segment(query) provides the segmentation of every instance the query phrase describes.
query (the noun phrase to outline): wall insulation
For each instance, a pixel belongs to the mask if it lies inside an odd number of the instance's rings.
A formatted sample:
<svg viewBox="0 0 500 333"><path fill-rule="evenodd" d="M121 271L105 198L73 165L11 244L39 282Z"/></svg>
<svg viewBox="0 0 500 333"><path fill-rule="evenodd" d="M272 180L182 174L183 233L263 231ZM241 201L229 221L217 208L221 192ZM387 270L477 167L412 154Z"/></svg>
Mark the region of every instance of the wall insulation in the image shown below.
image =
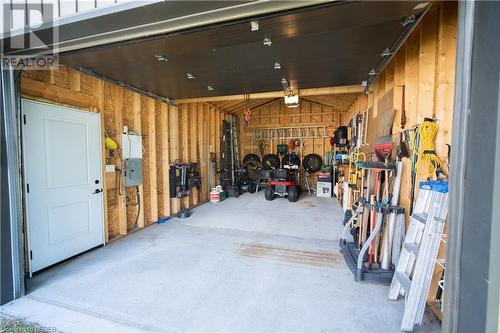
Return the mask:
<svg viewBox="0 0 500 333"><path fill-rule="evenodd" d="M209 200L209 163L210 153L219 152L220 122L226 116L222 111L203 103L182 104L176 107L85 74L68 67L59 67L58 69L39 71L25 71L22 75L22 95L26 98L78 108L88 111L101 113L102 135L108 135L121 146L121 135L124 124L130 130L143 136L143 184L139 186L140 208L138 216L137 193L135 188L124 188L119 172L104 173L104 188L106 239L111 240L132 231L137 218L137 228L142 228L154 223L161 218L173 215L181 208L194 206ZM203 185L199 190L194 189L190 196L182 199L170 199L168 169L170 164L176 162L198 163ZM113 156L103 147L103 164L114 164L121 168L123 162L119 153Z"/></svg>

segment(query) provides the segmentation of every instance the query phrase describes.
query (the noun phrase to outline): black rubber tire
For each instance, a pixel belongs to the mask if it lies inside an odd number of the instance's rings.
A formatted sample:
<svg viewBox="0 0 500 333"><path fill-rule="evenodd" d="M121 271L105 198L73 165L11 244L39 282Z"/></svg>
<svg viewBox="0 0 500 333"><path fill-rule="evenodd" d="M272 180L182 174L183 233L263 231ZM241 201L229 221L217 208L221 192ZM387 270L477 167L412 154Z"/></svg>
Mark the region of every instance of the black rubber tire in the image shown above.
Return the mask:
<svg viewBox="0 0 500 333"><path fill-rule="evenodd" d="M255 154L251 153L246 155L243 160L243 165L245 165L250 162L257 162L259 165L261 162L261 160L259 156Z"/></svg>
<svg viewBox="0 0 500 333"><path fill-rule="evenodd" d="M313 173L317 172L321 169L323 162L321 156L317 154L309 154L304 157L303 162L303 166L305 170L311 173Z"/></svg>
<svg viewBox="0 0 500 333"><path fill-rule="evenodd" d="M265 197L267 201L270 201L274 200L274 193L275 189L274 186L267 186L265 189Z"/></svg>
<svg viewBox="0 0 500 333"><path fill-rule="evenodd" d="M263 157L262 162L263 168L268 168L275 169L280 167L280 160L277 154L267 154Z"/></svg>
<svg viewBox="0 0 500 333"><path fill-rule="evenodd" d="M283 157L282 162L282 167L285 167L285 165L296 166L299 168L301 164L301 161L299 156L295 154L287 154Z"/></svg>
<svg viewBox="0 0 500 333"><path fill-rule="evenodd" d="M287 188L288 196L287 195L289 202L296 202L298 198L299 194L298 191L297 186L290 186Z"/></svg>
<svg viewBox="0 0 500 333"><path fill-rule="evenodd" d="M256 192L256 185L252 183L250 183L249 185L248 183L247 190L248 192L253 194L254 193Z"/></svg>
<svg viewBox="0 0 500 333"><path fill-rule="evenodd" d="M299 198L302 193L302 188L298 185L296 185L298 196Z"/></svg>

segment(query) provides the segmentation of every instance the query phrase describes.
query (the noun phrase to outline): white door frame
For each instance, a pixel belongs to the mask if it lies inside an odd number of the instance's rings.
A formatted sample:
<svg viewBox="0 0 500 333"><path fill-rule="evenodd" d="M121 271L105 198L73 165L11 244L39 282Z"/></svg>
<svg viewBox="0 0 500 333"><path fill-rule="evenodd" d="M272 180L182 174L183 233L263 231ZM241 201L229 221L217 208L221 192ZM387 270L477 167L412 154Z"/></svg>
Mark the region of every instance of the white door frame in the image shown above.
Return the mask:
<svg viewBox="0 0 500 333"><path fill-rule="evenodd" d="M24 213L26 226L25 230L27 249L26 255L29 269L29 278L33 276L31 258L29 254L32 248L30 239L29 214L27 195L27 186L26 177L27 173L26 166L27 166L25 152L26 154L26 147L25 130L22 130L21 137L22 145L22 156L23 166L22 170L23 174L22 181L23 195L24 207L25 205ZM66 109L70 112L81 112L98 116L98 126L101 132L98 139L99 145L102 148L102 113L78 108L50 102L41 101L26 97L22 97L22 100L49 106L56 106L60 108ZM104 198L104 192L101 197L102 219L102 245L106 245L106 212ZM99 165L100 172L102 179L102 185L103 191L106 191L105 186L105 176L102 162ZM100 161L103 161L102 149L99 149L98 152ZM22 103L20 103L21 113L22 118L24 119L25 114L22 108Z"/></svg>

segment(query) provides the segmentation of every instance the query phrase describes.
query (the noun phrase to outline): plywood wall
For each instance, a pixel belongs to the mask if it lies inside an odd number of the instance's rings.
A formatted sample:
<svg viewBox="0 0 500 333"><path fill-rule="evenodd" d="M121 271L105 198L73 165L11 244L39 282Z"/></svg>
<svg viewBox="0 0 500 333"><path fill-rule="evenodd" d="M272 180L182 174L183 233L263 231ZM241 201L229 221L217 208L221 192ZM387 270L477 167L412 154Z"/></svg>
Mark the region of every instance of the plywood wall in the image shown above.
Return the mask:
<svg viewBox="0 0 500 333"><path fill-rule="evenodd" d="M263 140L265 144L264 154L272 153L276 154L276 146L279 144L287 144L290 139L260 140L254 140L252 134L254 129L305 126L326 126L328 135L332 135L334 129L339 126L341 111L330 106L302 99L298 108L289 108L284 105L283 99L279 98L267 104L252 110L251 119L247 122L240 116L241 158L250 153L254 153L260 156L259 145ZM313 153L323 156L332 150L329 137L323 138L308 138L302 140L303 147L297 148L296 151L301 159L307 155ZM315 180L311 176L311 185L315 186ZM302 178L301 185L305 185Z"/></svg>
<svg viewBox="0 0 500 333"><path fill-rule="evenodd" d="M416 125L422 123L425 117L436 119L439 129L436 139L436 153L441 160L445 170L448 163L448 146L451 142L451 130L453 103L456 54L456 34L457 2L452 2L435 3L418 26L410 36L371 88L368 95L362 96L351 106L347 115L341 120L345 126L357 112L364 112L367 108L371 108L368 124L367 142L373 145L378 130L381 125L382 113L388 109L387 97L390 96L389 106L395 110L395 116L392 124L393 142L398 143L401 130L401 115L403 106L406 116L406 123L403 129L412 129ZM404 159L403 177L400 200L402 206L409 208L410 176L410 159ZM373 147L369 146L364 149L368 152L373 152ZM419 178L424 179L432 175L421 174ZM402 94L404 88L404 105Z"/></svg>
<svg viewBox="0 0 500 333"><path fill-rule="evenodd" d="M119 172L105 173L104 184L106 236L108 240L124 235L137 228L142 228L156 222L161 218L173 215L182 207L190 207L209 201L208 167L209 153L218 151L221 119L226 115L221 111L202 103L173 106L66 67L61 67L57 70L45 71L27 71L22 74L22 93L23 97L74 107L101 114L103 142L105 133L114 139L121 146L121 135L124 124L130 130L143 136L143 184L139 186L139 201L136 188L124 188ZM202 179L201 190L193 190L189 197L182 199L171 199L169 193L169 165L177 161L182 162L199 163ZM114 164L121 169L124 163L119 153L112 155L103 146L103 164Z"/></svg>
<svg viewBox="0 0 500 333"><path fill-rule="evenodd" d="M443 168L447 171L448 159L448 147L451 143L452 118L456 59L457 7L457 2L435 3L383 72L370 90L369 94L358 98L357 102L350 108L348 115L343 121L345 125L353 115L359 112L364 112L368 107L372 108L369 120L368 143L373 144L377 128L380 124L382 108L387 109L385 98L392 93L392 108L396 110L392 130L394 143L398 144L401 130L401 115L403 106L406 114L406 120L405 129L410 129L423 122L426 117L436 119L439 129L436 138L436 153L442 162ZM411 176L411 160L404 157L400 201L400 205L406 209L408 222L408 212L410 204ZM434 277L429 296L429 301L432 305L438 287L436 282L440 277L442 270L440 266L436 266ZM433 175L419 174L416 181L423 180ZM444 258L445 252L445 247L441 246L439 258ZM365 151L369 152L372 148L366 146ZM405 97L403 102L402 94L403 88ZM414 132L410 132L413 139Z"/></svg>

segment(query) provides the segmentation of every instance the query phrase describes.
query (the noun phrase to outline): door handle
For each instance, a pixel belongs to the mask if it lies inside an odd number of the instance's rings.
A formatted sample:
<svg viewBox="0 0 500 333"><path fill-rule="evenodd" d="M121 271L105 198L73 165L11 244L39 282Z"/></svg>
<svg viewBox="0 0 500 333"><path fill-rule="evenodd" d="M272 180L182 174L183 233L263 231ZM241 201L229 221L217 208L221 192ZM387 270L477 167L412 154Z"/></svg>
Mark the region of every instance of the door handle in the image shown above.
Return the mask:
<svg viewBox="0 0 500 333"><path fill-rule="evenodd" d="M102 192L104 190L100 189L96 189L93 193L93 194L97 194Z"/></svg>

